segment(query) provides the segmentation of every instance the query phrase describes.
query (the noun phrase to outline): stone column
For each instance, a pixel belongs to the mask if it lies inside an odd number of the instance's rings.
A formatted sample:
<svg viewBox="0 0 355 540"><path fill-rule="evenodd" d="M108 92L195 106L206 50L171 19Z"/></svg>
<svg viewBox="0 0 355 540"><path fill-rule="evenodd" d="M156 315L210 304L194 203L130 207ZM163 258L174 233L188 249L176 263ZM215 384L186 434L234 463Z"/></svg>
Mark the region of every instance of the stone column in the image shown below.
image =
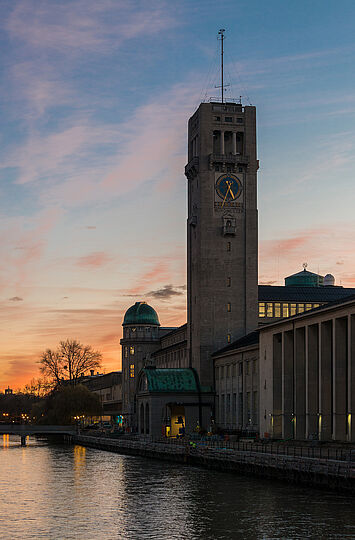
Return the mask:
<svg viewBox="0 0 355 540"><path fill-rule="evenodd" d="M272 388L273 396L272 423L272 438L282 438L282 420L281 422L282 414L282 352L283 348L282 344L283 340L282 338L283 334L280 333L273 335L273 360L272 364L273 372L273 390Z"/></svg>
<svg viewBox="0 0 355 540"><path fill-rule="evenodd" d="M305 327L296 329L295 344L295 356L294 354L295 362L294 370L295 382L295 421L294 419L296 439L300 440L305 439L306 433L306 385L305 362Z"/></svg>
<svg viewBox="0 0 355 540"><path fill-rule="evenodd" d="M282 402L283 406L282 409L283 417L282 415L283 425L283 438L294 438L294 361L294 332L292 330L284 332L284 342L282 364Z"/></svg>
<svg viewBox="0 0 355 540"><path fill-rule="evenodd" d="M223 156L225 152L224 137L224 131L221 130L220 133L220 152Z"/></svg>
<svg viewBox="0 0 355 540"><path fill-rule="evenodd" d="M333 383L334 391L333 395L334 411L334 423L333 438L336 440L346 441L347 405L347 364L348 360L347 355L347 318L335 319L334 330L334 339L335 337L334 350L335 354L333 360Z"/></svg>
<svg viewBox="0 0 355 540"><path fill-rule="evenodd" d="M320 355L319 378L319 413L320 415L318 420L319 428L319 440L331 440L332 436L332 417L333 413L332 408L332 321L326 321L320 324Z"/></svg>
<svg viewBox="0 0 355 540"><path fill-rule="evenodd" d="M318 324L307 326L308 340L308 344L306 352L306 414L307 418L306 423L306 434L307 438L318 436L318 379L319 375L318 364Z"/></svg>
<svg viewBox="0 0 355 540"><path fill-rule="evenodd" d="M237 151L237 133L235 132L232 133L233 150L233 154L236 155Z"/></svg>
<svg viewBox="0 0 355 540"><path fill-rule="evenodd" d="M350 414L350 418L348 418L349 426L349 441L355 442L355 392L350 389L355 389L355 315L349 315L349 323L350 329L349 333L350 337L349 352L349 386L350 390L348 396L349 402L348 410L348 414Z"/></svg>

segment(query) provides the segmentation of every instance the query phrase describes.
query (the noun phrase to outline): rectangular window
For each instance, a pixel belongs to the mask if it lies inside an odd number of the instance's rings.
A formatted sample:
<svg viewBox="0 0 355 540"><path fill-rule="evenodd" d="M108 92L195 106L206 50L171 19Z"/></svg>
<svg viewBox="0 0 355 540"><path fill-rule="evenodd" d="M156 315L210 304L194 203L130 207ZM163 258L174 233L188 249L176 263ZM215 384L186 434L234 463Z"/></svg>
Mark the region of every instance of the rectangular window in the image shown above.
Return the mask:
<svg viewBox="0 0 355 540"><path fill-rule="evenodd" d="M267 317L273 317L273 303L267 303Z"/></svg>
<svg viewBox="0 0 355 540"><path fill-rule="evenodd" d="M241 362L239 362L239 375L242 376L243 374L243 363Z"/></svg>
<svg viewBox="0 0 355 540"><path fill-rule="evenodd" d="M221 423L224 423L225 419L225 395L222 394L221 399L221 413L220 417L221 419Z"/></svg>
<svg viewBox="0 0 355 540"><path fill-rule="evenodd" d="M124 347L124 355L126 359L128 356L128 347L126 347L128 346Z"/></svg>
<svg viewBox="0 0 355 540"><path fill-rule="evenodd" d="M291 303L290 308L290 316L292 316L296 315L296 305L295 303Z"/></svg>
<svg viewBox="0 0 355 540"><path fill-rule="evenodd" d="M243 118L239 118L241 117L237 118L237 123L243 123Z"/></svg>
<svg viewBox="0 0 355 540"><path fill-rule="evenodd" d="M130 355L134 355L135 353L135 347L134 346L130 346Z"/></svg>
<svg viewBox="0 0 355 540"><path fill-rule="evenodd" d="M249 375L249 361L247 361L245 362L246 366L246 375Z"/></svg>
<svg viewBox="0 0 355 540"><path fill-rule="evenodd" d="M230 343L231 341L231 336L228 332L227 337L227 343Z"/></svg>
<svg viewBox="0 0 355 540"><path fill-rule="evenodd" d="M259 317L265 317L265 303L263 302L259 302Z"/></svg>
<svg viewBox="0 0 355 540"><path fill-rule="evenodd" d="M232 420L233 424L235 422L236 412L237 402L236 397L236 393L233 393L232 410Z"/></svg>
<svg viewBox="0 0 355 540"><path fill-rule="evenodd" d="M134 378L135 374L135 368L134 364L130 364L130 378Z"/></svg>
<svg viewBox="0 0 355 540"><path fill-rule="evenodd" d="M227 311L230 312L231 312L231 303L228 302L227 305Z"/></svg>
<svg viewBox="0 0 355 540"><path fill-rule="evenodd" d="M281 317L281 304L279 303L275 303L274 306L274 316L277 317Z"/></svg>
<svg viewBox="0 0 355 540"><path fill-rule="evenodd" d="M241 426L243 426L243 393L239 393L238 406L238 424Z"/></svg>
<svg viewBox="0 0 355 540"><path fill-rule="evenodd" d="M220 121L221 119L221 117L219 116L215 116L213 117L214 121Z"/></svg>
<svg viewBox="0 0 355 540"><path fill-rule="evenodd" d="M230 378L230 365L227 365L226 368L227 376L226 374L227 379Z"/></svg>
<svg viewBox="0 0 355 540"><path fill-rule="evenodd" d="M231 249L231 242L227 242L227 251L229 251L230 253Z"/></svg>
<svg viewBox="0 0 355 540"><path fill-rule="evenodd" d="M313 304L313 308L318 308L320 305L321 304Z"/></svg>
<svg viewBox="0 0 355 540"><path fill-rule="evenodd" d="M231 287L231 277L228 277L227 280L227 287Z"/></svg>
<svg viewBox="0 0 355 540"><path fill-rule="evenodd" d="M236 364L233 364L232 369L232 376L235 377L236 375Z"/></svg>
<svg viewBox="0 0 355 540"><path fill-rule="evenodd" d="M282 305L283 317L289 317L289 311L288 304L285 303Z"/></svg>
<svg viewBox="0 0 355 540"><path fill-rule="evenodd" d="M254 391L253 394L253 405L252 403L253 408L252 413L253 423L255 426L258 422L258 400L257 391Z"/></svg>
<svg viewBox="0 0 355 540"><path fill-rule="evenodd" d="M312 304L308 303L305 305L305 310L308 311L308 310L312 309Z"/></svg>
<svg viewBox="0 0 355 540"><path fill-rule="evenodd" d="M256 360L253 360L252 363L252 373L255 374L256 372Z"/></svg>
<svg viewBox="0 0 355 540"><path fill-rule="evenodd" d="M227 414L227 421L229 421L230 411L230 394L227 394L226 406L227 412L226 410Z"/></svg>
<svg viewBox="0 0 355 540"><path fill-rule="evenodd" d="M298 305L298 313L303 313L304 311L304 305L305 304L301 303L299 304Z"/></svg>
<svg viewBox="0 0 355 540"><path fill-rule="evenodd" d="M225 122L233 122L233 118L231 117L225 117Z"/></svg>

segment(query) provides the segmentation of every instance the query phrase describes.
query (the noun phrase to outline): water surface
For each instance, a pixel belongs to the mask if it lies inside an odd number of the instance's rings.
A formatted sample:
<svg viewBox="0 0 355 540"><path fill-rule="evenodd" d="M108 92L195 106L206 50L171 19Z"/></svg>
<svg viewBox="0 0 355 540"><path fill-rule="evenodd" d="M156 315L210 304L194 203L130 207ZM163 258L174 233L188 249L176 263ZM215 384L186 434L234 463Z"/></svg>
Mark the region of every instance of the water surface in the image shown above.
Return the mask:
<svg viewBox="0 0 355 540"><path fill-rule="evenodd" d="M32 439L27 447L22 448L17 437L1 436L0 459L0 539L120 539L199 540L222 539L293 539L297 538L334 539L355 538L355 498L331 492L201 469L136 457L126 456L77 446L55 445Z"/></svg>

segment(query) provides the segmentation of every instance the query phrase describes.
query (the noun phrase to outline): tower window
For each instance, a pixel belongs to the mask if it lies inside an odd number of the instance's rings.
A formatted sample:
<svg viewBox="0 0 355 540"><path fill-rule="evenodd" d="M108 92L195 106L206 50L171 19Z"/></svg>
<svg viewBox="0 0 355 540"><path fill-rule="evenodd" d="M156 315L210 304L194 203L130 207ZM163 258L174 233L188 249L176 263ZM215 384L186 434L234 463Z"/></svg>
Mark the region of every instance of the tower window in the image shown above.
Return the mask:
<svg viewBox="0 0 355 540"><path fill-rule="evenodd" d="M271 303L267 303L267 317L273 317L273 304Z"/></svg>
<svg viewBox="0 0 355 540"><path fill-rule="evenodd" d="M135 368L134 364L130 364L130 378L134 378L135 376Z"/></svg>
<svg viewBox="0 0 355 540"><path fill-rule="evenodd" d="M227 251L229 251L230 253L231 249L231 242L227 242Z"/></svg>
<svg viewBox="0 0 355 540"><path fill-rule="evenodd" d="M304 311L304 305L305 304L301 303L299 304L298 305L298 313L303 313Z"/></svg>
<svg viewBox="0 0 355 540"><path fill-rule="evenodd" d="M292 303L291 302L290 315L290 316L294 316L296 313L296 304Z"/></svg>
<svg viewBox="0 0 355 540"><path fill-rule="evenodd" d="M126 347L128 346L124 347L124 355L126 359L128 356L128 347Z"/></svg>
<svg viewBox="0 0 355 540"><path fill-rule="evenodd" d="M231 287L231 277L228 277L227 280L227 287Z"/></svg>
<svg viewBox="0 0 355 540"><path fill-rule="evenodd" d="M231 304L229 301L227 304L227 311L230 312L231 312Z"/></svg>
<svg viewBox="0 0 355 540"><path fill-rule="evenodd" d="M134 346L130 346L130 355L134 355L135 353L135 347Z"/></svg>
<svg viewBox="0 0 355 540"><path fill-rule="evenodd" d="M265 303L263 302L259 302L259 317L265 317Z"/></svg>
<svg viewBox="0 0 355 540"><path fill-rule="evenodd" d="M274 307L275 309L275 311L274 316L276 317L280 317L281 315L281 307L280 303L275 303Z"/></svg>
<svg viewBox="0 0 355 540"><path fill-rule="evenodd" d="M285 302L282 306L283 313L283 317L288 317L289 315L289 310L287 302L286 304Z"/></svg>
<svg viewBox="0 0 355 540"><path fill-rule="evenodd" d="M230 343L231 341L231 334L228 333L227 336L227 342Z"/></svg>

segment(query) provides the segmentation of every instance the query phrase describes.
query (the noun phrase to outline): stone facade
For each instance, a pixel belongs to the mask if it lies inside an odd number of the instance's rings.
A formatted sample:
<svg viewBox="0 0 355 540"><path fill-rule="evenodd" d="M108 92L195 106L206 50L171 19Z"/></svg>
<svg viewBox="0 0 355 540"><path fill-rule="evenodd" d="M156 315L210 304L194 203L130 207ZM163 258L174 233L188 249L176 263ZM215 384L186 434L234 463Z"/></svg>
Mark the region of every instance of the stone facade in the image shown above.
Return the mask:
<svg viewBox="0 0 355 540"><path fill-rule="evenodd" d="M355 424L354 420L355 392L355 302L353 298L275 323L260 330L260 433L266 433L275 438L311 439L349 441L355 442Z"/></svg>

